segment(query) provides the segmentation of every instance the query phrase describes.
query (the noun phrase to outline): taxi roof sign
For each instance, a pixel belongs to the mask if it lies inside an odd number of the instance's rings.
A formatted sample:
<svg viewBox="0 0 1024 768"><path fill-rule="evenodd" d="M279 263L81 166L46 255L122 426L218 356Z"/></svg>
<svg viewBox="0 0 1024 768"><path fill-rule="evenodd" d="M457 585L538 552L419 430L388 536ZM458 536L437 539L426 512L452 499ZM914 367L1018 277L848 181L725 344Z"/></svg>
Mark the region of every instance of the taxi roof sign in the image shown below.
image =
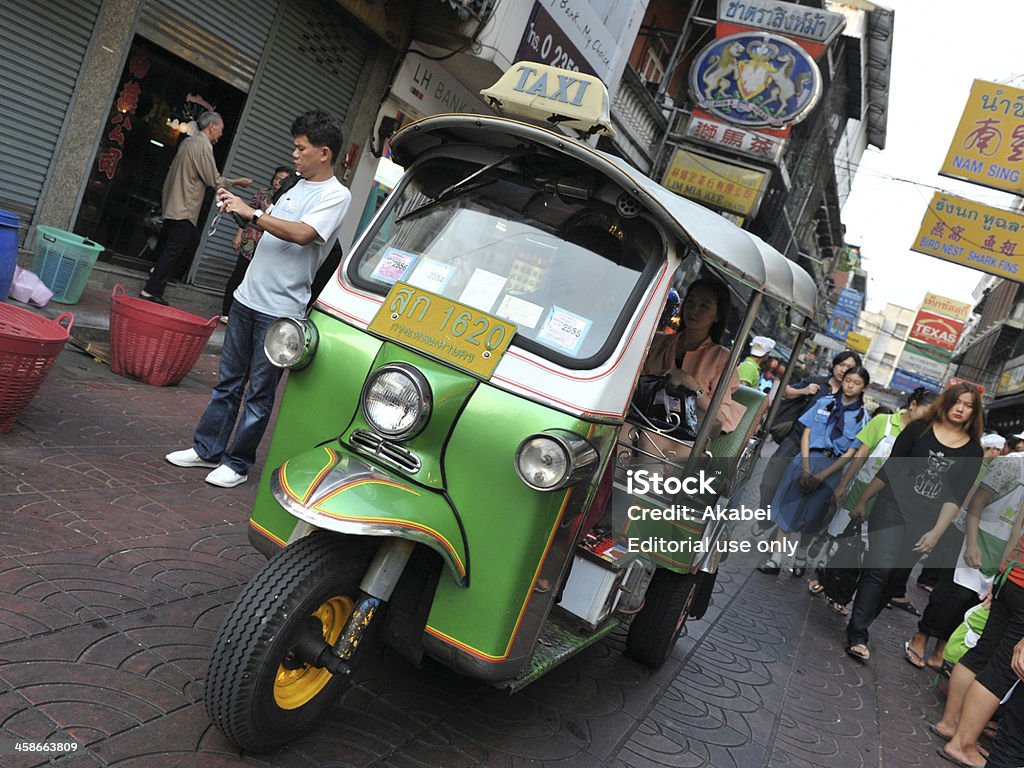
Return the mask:
<svg viewBox="0 0 1024 768"><path fill-rule="evenodd" d="M513 64L494 85L480 92L492 106L504 113L569 126L587 135L598 133L610 137L615 135L610 119L608 90L598 77L533 62L524 61Z"/></svg>

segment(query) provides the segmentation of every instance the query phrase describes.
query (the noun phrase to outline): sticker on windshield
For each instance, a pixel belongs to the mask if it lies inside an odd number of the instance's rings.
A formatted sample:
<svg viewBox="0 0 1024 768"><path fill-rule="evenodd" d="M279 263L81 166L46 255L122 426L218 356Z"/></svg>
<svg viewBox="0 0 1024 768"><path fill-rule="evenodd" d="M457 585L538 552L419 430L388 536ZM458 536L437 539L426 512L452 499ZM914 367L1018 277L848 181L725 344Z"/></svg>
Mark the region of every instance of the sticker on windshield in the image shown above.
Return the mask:
<svg viewBox="0 0 1024 768"><path fill-rule="evenodd" d="M372 279L391 285L402 279L405 274L416 260L418 258L417 254L397 249L389 246L384 252L380 260L371 274Z"/></svg>
<svg viewBox="0 0 1024 768"><path fill-rule="evenodd" d="M510 295L506 295L495 312L497 316L514 323L521 327L533 329L536 327L544 308L541 306Z"/></svg>
<svg viewBox="0 0 1024 768"><path fill-rule="evenodd" d="M436 293L441 293L455 270L454 266L437 261L428 257L422 257L416 265L407 281L410 285Z"/></svg>
<svg viewBox="0 0 1024 768"><path fill-rule="evenodd" d="M505 277L477 268L473 273L458 299L460 303L466 304L489 313L506 282Z"/></svg>
<svg viewBox="0 0 1024 768"><path fill-rule="evenodd" d="M542 327L536 339L553 348L568 354L575 354L581 345L593 321L557 306L553 306L545 319Z"/></svg>

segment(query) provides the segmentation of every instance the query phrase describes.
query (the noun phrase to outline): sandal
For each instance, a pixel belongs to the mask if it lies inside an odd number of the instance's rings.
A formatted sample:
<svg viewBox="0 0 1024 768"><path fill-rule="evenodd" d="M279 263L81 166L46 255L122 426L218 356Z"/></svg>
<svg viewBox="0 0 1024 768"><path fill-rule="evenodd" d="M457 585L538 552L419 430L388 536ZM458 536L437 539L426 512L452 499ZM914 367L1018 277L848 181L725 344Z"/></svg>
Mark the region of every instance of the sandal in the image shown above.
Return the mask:
<svg viewBox="0 0 1024 768"><path fill-rule="evenodd" d="M928 666L924 658L920 654L910 647L909 641L904 643L906 661L916 668L919 669L924 669Z"/></svg>
<svg viewBox="0 0 1024 768"><path fill-rule="evenodd" d="M846 648L845 651L850 657L862 663L867 662L870 658L870 652L867 646L863 644L856 644Z"/></svg>
<svg viewBox="0 0 1024 768"><path fill-rule="evenodd" d="M769 559L756 568L759 572L770 575L778 575L781 571L781 565L773 560Z"/></svg>
<svg viewBox="0 0 1024 768"><path fill-rule="evenodd" d="M890 600L886 607L891 609L893 608L902 610L914 616L921 616L919 610L908 600L899 601L895 600Z"/></svg>
<svg viewBox="0 0 1024 768"><path fill-rule="evenodd" d="M836 613L844 617L849 615L849 609L844 605L830 598L826 598L828 606Z"/></svg>
<svg viewBox="0 0 1024 768"><path fill-rule="evenodd" d="M808 584L808 591L813 595L821 594L824 590L824 586L816 579L812 579Z"/></svg>
<svg viewBox="0 0 1024 768"><path fill-rule="evenodd" d="M806 572L806 562L801 564L795 564L791 569L791 575L796 578L799 578L804 576Z"/></svg>

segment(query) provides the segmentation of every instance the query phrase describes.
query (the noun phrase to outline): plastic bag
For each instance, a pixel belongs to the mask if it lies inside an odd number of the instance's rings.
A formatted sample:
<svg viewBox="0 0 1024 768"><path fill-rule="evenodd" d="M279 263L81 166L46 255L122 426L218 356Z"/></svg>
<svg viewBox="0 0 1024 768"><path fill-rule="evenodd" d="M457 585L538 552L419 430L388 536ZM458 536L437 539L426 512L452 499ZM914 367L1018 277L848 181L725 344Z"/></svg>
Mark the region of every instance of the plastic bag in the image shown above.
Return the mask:
<svg viewBox="0 0 1024 768"><path fill-rule="evenodd" d="M26 269L16 266L9 293L9 297L26 304L30 303L39 307L45 306L52 299L53 293L36 274Z"/></svg>

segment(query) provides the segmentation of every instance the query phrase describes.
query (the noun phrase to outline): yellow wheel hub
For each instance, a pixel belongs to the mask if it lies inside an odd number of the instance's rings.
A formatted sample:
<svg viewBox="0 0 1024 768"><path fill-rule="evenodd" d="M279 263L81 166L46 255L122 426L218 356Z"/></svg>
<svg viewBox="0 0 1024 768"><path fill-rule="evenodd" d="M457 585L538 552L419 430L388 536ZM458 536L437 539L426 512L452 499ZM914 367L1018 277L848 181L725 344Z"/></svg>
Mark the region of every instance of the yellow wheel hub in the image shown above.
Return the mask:
<svg viewBox="0 0 1024 768"><path fill-rule="evenodd" d="M283 709L296 709L308 703L325 687L332 678L332 674L327 669L304 665L296 669L289 669L283 666L278 667L274 684L274 696L276 704ZM332 646L338 638L353 609L353 601L345 596L335 596L320 605L311 615L319 619L323 629L323 639Z"/></svg>

